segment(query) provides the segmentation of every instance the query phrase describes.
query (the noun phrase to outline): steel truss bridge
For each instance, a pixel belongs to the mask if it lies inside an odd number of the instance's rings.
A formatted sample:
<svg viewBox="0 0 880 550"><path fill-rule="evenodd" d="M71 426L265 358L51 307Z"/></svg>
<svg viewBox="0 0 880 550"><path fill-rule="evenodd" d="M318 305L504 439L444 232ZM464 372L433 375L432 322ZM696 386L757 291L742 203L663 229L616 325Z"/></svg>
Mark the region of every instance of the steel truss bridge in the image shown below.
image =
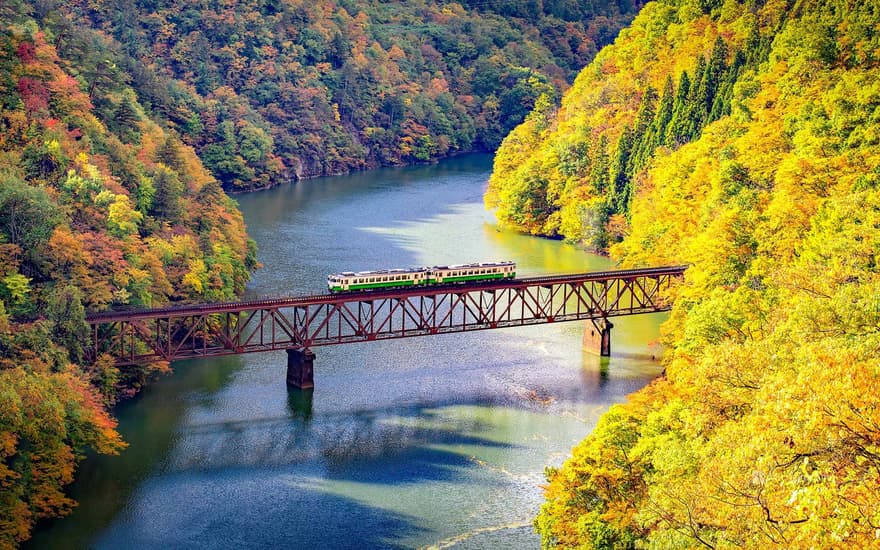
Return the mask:
<svg viewBox="0 0 880 550"><path fill-rule="evenodd" d="M280 350L289 351L288 381L301 387L311 387L312 347L578 320L592 320L601 354L610 355L610 317L667 311L670 306L664 291L685 272L686 266L645 268L483 282L388 289L127 311L88 314L86 320L91 328L90 357L109 352L120 366L184 359ZM291 379L291 367L306 364L309 371Z"/></svg>

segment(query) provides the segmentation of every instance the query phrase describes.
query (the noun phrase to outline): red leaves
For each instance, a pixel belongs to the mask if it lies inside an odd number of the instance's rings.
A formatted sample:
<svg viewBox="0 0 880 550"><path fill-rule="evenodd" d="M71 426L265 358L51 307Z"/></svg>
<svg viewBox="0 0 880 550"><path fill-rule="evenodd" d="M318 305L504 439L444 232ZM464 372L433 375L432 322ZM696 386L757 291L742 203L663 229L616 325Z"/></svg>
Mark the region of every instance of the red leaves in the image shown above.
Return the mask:
<svg viewBox="0 0 880 550"><path fill-rule="evenodd" d="M46 85L43 81L29 77L23 77L18 80L17 89L21 97L27 112L31 115L44 111L48 111L50 94Z"/></svg>
<svg viewBox="0 0 880 550"><path fill-rule="evenodd" d="M30 42L21 42L16 51L18 57L24 64L30 63L36 61L36 50L34 44Z"/></svg>

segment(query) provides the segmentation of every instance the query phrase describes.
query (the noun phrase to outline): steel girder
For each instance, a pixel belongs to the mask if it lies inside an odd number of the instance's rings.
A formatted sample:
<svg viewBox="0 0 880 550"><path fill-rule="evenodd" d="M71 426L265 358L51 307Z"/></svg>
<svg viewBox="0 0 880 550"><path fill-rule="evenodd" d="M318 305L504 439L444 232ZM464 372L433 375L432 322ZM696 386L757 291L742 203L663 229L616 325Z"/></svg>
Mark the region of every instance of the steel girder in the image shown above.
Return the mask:
<svg viewBox="0 0 880 550"><path fill-rule="evenodd" d="M567 321L606 319L610 317L658 312L669 309L666 290L686 270L684 266L614 271L465 284L355 292L213 304L123 312L107 312L86 316L92 328L91 358L103 353L110 353L120 366L156 361L227 355L294 348L305 349L320 346Z"/></svg>

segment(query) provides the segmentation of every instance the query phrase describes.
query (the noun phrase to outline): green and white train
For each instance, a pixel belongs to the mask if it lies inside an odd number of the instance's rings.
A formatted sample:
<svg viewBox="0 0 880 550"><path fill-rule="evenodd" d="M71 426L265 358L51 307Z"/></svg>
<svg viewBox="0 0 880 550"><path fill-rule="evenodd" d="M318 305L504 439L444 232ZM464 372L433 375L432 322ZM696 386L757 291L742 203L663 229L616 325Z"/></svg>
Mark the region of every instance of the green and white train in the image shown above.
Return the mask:
<svg viewBox="0 0 880 550"><path fill-rule="evenodd" d="M485 281L516 278L516 264L511 261L498 261L455 265L356 272L345 272L328 275L328 287L331 292L337 292L443 284Z"/></svg>

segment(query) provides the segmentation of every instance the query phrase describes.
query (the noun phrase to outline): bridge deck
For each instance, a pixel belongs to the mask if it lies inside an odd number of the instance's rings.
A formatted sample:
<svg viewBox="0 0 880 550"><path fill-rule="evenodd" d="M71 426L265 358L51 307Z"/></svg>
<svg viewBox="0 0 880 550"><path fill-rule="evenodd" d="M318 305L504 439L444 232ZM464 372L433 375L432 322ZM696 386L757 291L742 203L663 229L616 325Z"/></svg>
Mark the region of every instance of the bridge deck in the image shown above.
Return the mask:
<svg viewBox="0 0 880 550"><path fill-rule="evenodd" d="M664 292L673 279L681 277L687 266L651 268L595 272L479 282L338 293L125 311L114 311L88 314L86 319L92 328L91 356L110 352L121 365L155 361L295 348L302 349L316 346L497 328L582 319L596 319L661 311L669 309Z"/></svg>
<svg viewBox="0 0 880 550"><path fill-rule="evenodd" d="M422 287L403 287L395 289L366 290L291 297L268 297L244 301L197 304L119 311L94 312L86 315L86 321L91 324L143 319L151 319L168 316L183 316L255 310L267 307L280 308L318 304L341 303L366 298L370 300L458 292L466 292L474 290L487 291L498 289L595 281L611 280L668 275L677 277L683 274L687 266L662 267L592 272L577 274L554 275L472 283L455 283Z"/></svg>

